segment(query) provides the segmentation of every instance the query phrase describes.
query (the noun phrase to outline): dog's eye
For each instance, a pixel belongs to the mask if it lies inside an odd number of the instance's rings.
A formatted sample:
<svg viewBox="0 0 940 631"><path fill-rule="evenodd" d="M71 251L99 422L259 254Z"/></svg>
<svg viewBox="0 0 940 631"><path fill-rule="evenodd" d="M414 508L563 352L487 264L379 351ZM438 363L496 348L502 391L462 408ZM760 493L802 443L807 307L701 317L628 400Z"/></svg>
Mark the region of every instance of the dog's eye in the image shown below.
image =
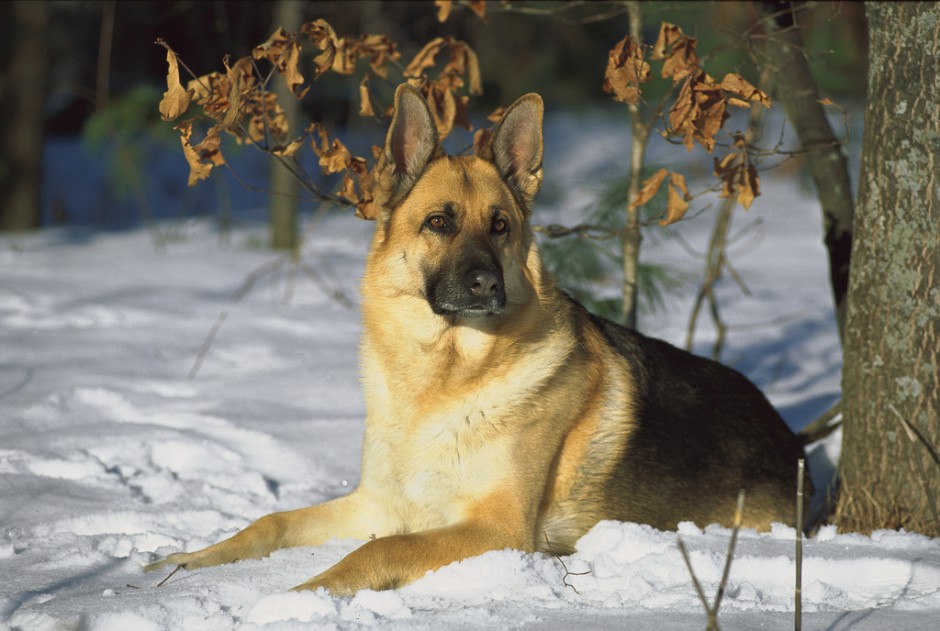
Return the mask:
<svg viewBox="0 0 940 631"><path fill-rule="evenodd" d="M450 223L446 216L440 215L432 215L425 220L425 226L434 232L443 233L448 232L450 227Z"/></svg>
<svg viewBox="0 0 940 631"><path fill-rule="evenodd" d="M509 223L504 217L498 217L493 220L492 224L491 229L492 234L499 236L504 234L508 231L509 227Z"/></svg>

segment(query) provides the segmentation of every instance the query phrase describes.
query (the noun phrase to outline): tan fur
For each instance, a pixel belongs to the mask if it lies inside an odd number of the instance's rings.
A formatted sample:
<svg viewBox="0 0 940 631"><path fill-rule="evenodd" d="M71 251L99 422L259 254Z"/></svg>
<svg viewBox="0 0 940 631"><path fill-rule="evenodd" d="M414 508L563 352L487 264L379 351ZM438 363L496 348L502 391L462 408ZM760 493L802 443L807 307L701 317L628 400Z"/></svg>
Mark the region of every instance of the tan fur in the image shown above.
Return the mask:
<svg viewBox="0 0 940 631"><path fill-rule="evenodd" d="M281 547L321 544L331 538L358 538L370 541L297 589L326 588L337 595L398 586L454 561L502 547L569 553L577 540L601 518L630 518L637 504L657 501L610 494L607 484L619 476L635 427L635 385L632 367L577 305L560 293L543 270L528 222L528 205L541 179L541 101L531 95L518 101L519 111L491 147L489 159L444 156L424 121L417 92L403 86L395 96L399 112L389 134L377 187L386 204L377 224L362 284L364 333L360 352L367 410L360 485L351 495L305 509L268 515L231 538L197 552L174 554L148 567L175 565L193 568L264 556ZM426 293L429 271L441 269L457 256L479 245L498 260L506 295L505 309L497 316L469 317L433 313ZM751 525L766 526L781 515L775 489L748 499L755 509L747 514ZM449 204L460 228L444 237L422 227L429 214ZM718 522L731 518L725 501L691 514ZM491 236L494 212L509 222L506 237Z"/></svg>

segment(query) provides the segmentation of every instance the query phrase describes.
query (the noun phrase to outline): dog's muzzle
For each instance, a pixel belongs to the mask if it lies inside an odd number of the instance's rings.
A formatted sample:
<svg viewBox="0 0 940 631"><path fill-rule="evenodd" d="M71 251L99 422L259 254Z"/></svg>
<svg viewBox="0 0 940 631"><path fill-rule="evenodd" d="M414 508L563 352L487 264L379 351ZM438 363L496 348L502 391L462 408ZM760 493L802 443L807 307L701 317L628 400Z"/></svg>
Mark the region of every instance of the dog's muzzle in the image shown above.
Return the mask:
<svg viewBox="0 0 940 631"><path fill-rule="evenodd" d="M472 266L461 271L453 270L442 274L427 284L427 297L433 312L439 315L455 315L465 317L478 317L501 314L506 305L506 295L501 270L491 265L485 266Z"/></svg>

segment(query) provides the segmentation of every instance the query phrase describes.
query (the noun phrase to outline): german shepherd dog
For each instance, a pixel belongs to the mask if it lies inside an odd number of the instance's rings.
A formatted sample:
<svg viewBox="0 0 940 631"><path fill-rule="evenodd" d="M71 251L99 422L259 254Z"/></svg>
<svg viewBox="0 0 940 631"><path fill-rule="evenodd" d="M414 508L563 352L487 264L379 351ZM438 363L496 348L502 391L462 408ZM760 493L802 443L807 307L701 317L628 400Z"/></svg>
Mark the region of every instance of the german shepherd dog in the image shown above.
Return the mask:
<svg viewBox="0 0 940 631"><path fill-rule="evenodd" d="M803 447L759 390L738 372L592 315L557 287L542 266L529 223L531 203L541 184L543 103L537 94L524 95L506 111L481 156L447 156L439 144L435 125L424 98L412 86L401 85L395 95L396 108L372 186L380 209L362 284L364 331L360 350L367 409L360 484L351 494L307 508L266 515L230 538L197 552L173 554L149 566L194 568L263 557L282 547L319 545L334 537L369 540L336 564L294 589L324 588L336 595L398 587L452 562L493 550L508 548L566 554L598 520L624 520L672 530L681 521L728 524L733 518L739 489L747 490L743 525L766 530L772 522L794 523L794 472Z"/></svg>

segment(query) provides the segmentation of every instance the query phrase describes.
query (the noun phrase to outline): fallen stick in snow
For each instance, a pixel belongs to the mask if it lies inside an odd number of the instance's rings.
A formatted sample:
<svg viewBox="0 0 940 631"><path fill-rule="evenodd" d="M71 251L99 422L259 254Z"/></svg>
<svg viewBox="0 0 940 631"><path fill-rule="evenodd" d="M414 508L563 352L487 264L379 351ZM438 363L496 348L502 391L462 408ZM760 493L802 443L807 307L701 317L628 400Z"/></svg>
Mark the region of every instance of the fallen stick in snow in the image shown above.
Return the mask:
<svg viewBox="0 0 940 631"><path fill-rule="evenodd" d="M738 533L740 529L745 498L745 493L743 489L739 492L731 537L722 575L715 597L714 604L710 606L699 581L692 567L689 555L681 537L677 537L677 544L689 571L698 596L708 616L706 631L721 631L716 618L725 590L730 573L730 569L734 554Z"/></svg>

